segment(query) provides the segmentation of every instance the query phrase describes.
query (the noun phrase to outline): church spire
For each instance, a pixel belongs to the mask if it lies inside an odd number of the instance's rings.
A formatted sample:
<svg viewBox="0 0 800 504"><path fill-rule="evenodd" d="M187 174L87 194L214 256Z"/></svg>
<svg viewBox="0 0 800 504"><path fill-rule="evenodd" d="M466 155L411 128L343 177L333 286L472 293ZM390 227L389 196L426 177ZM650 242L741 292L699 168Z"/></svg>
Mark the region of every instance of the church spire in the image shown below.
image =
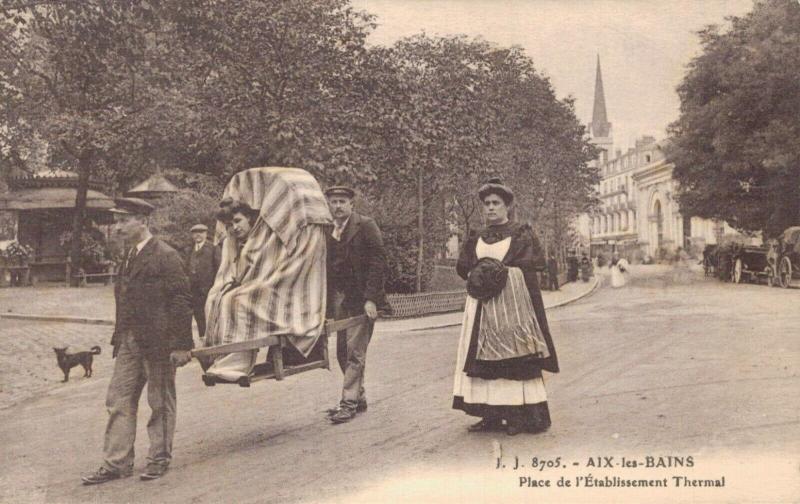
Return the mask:
<svg viewBox="0 0 800 504"><path fill-rule="evenodd" d="M589 125L592 137L597 138L606 138L610 137L611 127L611 123L608 122L605 101L599 54L597 56L596 76L594 100L592 120Z"/></svg>

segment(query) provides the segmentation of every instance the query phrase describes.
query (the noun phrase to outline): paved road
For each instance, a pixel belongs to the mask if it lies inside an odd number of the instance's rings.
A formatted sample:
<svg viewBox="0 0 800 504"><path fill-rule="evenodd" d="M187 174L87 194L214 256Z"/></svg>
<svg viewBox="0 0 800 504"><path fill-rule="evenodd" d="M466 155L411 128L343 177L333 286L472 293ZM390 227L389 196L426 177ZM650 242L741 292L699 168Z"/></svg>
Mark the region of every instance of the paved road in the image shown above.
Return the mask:
<svg viewBox="0 0 800 504"><path fill-rule="evenodd" d="M114 308L112 287L99 285L78 289L50 286L16 289L0 289L0 410L17 405L22 402L52 392L69 394L68 389L85 385L80 367L71 371L71 381L67 384L60 383L63 376L56 366L53 347L69 347L70 352L88 350L97 344L105 354L94 359L94 369L98 377L111 375L114 362L107 356L112 350L109 343L112 331ZM440 328L461 324L462 313L451 312L415 318L378 320L374 337L428 328ZM568 283L557 292L545 291L543 296L546 307L560 306L586 295L597 285L594 280L590 282ZM76 320L91 323L74 323Z"/></svg>
<svg viewBox="0 0 800 504"><path fill-rule="evenodd" d="M178 372L179 415L172 469L164 479L145 483L132 478L96 487L81 487L77 476L98 466L105 420L103 402L108 375L54 390L39 399L0 411L0 438L5 456L0 467L0 502L598 502L678 502L797 502L800 491L800 400L797 391L800 384L800 291L702 280L676 284L663 270L642 268L625 289L601 288L592 296L549 312L563 373L546 377L554 426L542 435L467 434L470 418L449 408L458 328L385 334L370 345L367 379L370 410L349 424L330 426L321 413L338 399L340 373L315 370L280 382L260 382L248 390L229 385L205 389L193 364ZM589 475L651 480L667 478L671 488L574 488L577 477ZM725 476L725 488L674 487L673 476L713 481ZM568 465L537 472L529 467L534 456ZM646 464L648 458L669 468L620 468L621 457ZM137 468L143 467L147 436L141 423ZM542 488L529 486L549 480L554 487L563 475L573 488ZM614 457L612 468L597 468L603 457ZM514 470L516 456L525 467ZM498 454L505 468L496 469Z"/></svg>

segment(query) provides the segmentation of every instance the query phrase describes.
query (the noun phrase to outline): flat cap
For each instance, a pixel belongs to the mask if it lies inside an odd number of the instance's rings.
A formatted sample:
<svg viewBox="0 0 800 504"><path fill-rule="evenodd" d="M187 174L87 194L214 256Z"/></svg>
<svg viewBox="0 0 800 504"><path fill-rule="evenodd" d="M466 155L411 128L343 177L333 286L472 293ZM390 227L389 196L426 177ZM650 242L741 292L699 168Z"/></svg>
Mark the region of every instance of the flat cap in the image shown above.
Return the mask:
<svg viewBox="0 0 800 504"><path fill-rule="evenodd" d="M347 186L343 186L332 186L326 189L324 193L326 197L330 197L335 195L339 196L343 196L353 199L355 196L355 191L351 188Z"/></svg>
<svg viewBox="0 0 800 504"><path fill-rule="evenodd" d="M123 198L117 198L114 200L115 206L109 210L112 212L120 214L143 215L149 215L156 209L153 205L146 201L140 198L128 197Z"/></svg>
<svg viewBox="0 0 800 504"><path fill-rule="evenodd" d="M206 232L208 231L208 227L206 225L202 224L197 224L193 226L192 226L190 230L192 232Z"/></svg>

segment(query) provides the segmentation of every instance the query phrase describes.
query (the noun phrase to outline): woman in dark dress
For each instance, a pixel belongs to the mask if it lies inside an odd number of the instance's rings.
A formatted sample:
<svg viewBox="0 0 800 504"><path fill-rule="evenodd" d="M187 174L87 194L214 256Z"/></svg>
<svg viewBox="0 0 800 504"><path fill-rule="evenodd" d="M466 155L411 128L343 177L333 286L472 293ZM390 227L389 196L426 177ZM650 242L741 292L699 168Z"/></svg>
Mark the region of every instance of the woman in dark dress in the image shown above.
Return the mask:
<svg viewBox="0 0 800 504"><path fill-rule="evenodd" d="M453 408L482 419L468 429L472 432L505 429L509 435L525 432L542 432L551 424L542 371L559 372L555 349L550 334L535 271L545 265L541 247L530 226L510 221L509 215L514 199L513 191L495 178L481 187L478 194L482 202L487 225L466 240L457 263L457 273L468 282L468 293L459 345L454 385ZM492 286L495 278L506 278Z"/></svg>

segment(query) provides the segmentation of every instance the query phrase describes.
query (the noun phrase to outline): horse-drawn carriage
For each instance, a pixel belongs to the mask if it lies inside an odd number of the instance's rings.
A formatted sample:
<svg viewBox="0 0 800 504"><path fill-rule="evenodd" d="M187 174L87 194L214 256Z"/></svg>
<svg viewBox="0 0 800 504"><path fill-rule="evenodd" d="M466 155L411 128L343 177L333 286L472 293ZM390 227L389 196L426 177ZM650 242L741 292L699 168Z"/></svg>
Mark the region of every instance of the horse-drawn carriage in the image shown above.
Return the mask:
<svg viewBox="0 0 800 504"><path fill-rule="evenodd" d="M740 283L744 281L756 282L763 277L771 286L774 276L774 267L769 260L768 247L750 246L732 242L720 245L714 244L706 246L703 252L703 263L705 276L717 277L721 281Z"/></svg>
<svg viewBox="0 0 800 504"><path fill-rule="evenodd" d="M732 265L731 277L737 284L744 279L756 280L760 278L765 278L768 285L772 286L776 285L786 288L791 286L793 280L800 279L800 225L786 229L782 235L776 240L771 240L765 245L760 247L746 246L736 246L734 250L734 257Z"/></svg>
<svg viewBox="0 0 800 504"><path fill-rule="evenodd" d="M733 250L732 261L731 280L736 283L740 283L744 281L757 282L761 279L765 279L766 283L772 287L775 277L774 258L770 252L770 246L762 247L742 245L736 245Z"/></svg>
<svg viewBox="0 0 800 504"><path fill-rule="evenodd" d="M774 254L774 259L776 266L776 283L782 287L787 288L791 285L793 280L800 279L800 226L794 226L786 229L778 241Z"/></svg>
<svg viewBox="0 0 800 504"><path fill-rule="evenodd" d="M757 282L763 279L770 286L776 285L787 288L791 285L793 280L800 279L800 226L789 227L777 240L772 240L762 246L753 246L736 243L729 243L722 245L707 245L703 252L703 263L706 276L715 276L723 281L731 281L739 284L744 281Z"/></svg>

